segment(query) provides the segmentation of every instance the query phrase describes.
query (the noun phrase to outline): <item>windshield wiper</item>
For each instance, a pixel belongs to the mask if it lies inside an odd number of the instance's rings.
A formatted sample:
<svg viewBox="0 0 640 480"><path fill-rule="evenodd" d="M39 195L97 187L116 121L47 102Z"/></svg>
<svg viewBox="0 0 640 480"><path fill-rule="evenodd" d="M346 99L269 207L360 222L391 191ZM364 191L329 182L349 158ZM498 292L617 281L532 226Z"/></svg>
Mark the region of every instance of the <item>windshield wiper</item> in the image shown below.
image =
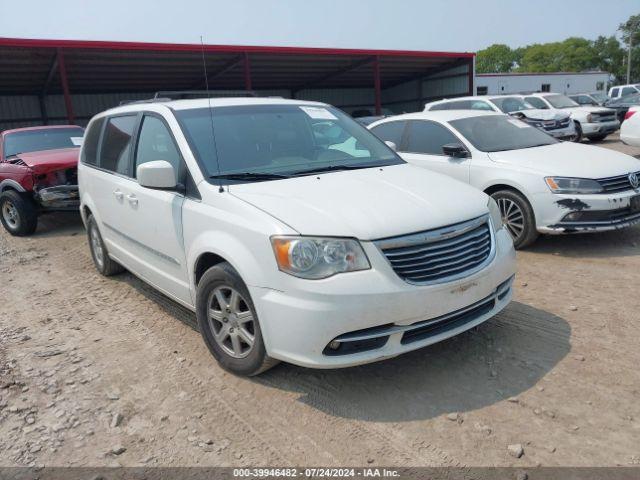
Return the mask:
<svg viewBox="0 0 640 480"><path fill-rule="evenodd" d="M339 164L337 165L331 165L304 170L296 171L291 174L294 175L303 175L319 173L335 171L354 170L360 169L371 168L378 166L376 165L349 165Z"/></svg>
<svg viewBox="0 0 640 480"><path fill-rule="evenodd" d="M215 175L211 175L210 178L219 179L242 180L266 180L283 179L288 178L291 176L280 174L270 173L248 172L240 172L236 173L232 173Z"/></svg>

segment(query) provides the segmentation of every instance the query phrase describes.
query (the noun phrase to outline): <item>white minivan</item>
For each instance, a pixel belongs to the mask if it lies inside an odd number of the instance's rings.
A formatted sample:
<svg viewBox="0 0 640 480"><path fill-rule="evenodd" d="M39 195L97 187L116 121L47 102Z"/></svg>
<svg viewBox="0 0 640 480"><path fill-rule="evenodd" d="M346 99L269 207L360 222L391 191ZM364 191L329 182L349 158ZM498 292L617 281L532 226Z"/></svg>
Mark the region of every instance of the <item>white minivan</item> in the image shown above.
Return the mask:
<svg viewBox="0 0 640 480"><path fill-rule="evenodd" d="M228 98L147 102L125 105L99 114L90 121L81 152L79 180L82 213L95 266L104 276L126 269L196 313L200 331L210 351L223 367L238 374L255 375L281 360L308 367L329 368L355 365L392 357L456 335L491 318L509 303L515 268L514 249L495 202L480 191L448 177L407 164L391 148L339 110L326 104L269 98Z"/></svg>

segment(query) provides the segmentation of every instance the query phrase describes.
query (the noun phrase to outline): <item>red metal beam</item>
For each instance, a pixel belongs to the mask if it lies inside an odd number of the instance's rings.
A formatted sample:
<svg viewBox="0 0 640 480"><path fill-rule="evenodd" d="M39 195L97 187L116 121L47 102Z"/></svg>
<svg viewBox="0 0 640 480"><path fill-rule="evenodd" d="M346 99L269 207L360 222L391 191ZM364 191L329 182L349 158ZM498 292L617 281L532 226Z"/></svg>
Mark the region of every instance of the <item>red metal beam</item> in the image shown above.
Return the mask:
<svg viewBox="0 0 640 480"><path fill-rule="evenodd" d="M374 83L375 107L375 115L382 115L381 92L380 64L379 57L380 56L376 56L373 63Z"/></svg>
<svg viewBox="0 0 640 480"><path fill-rule="evenodd" d="M244 52L244 83L246 91L252 91L252 85L251 68L249 54L248 52Z"/></svg>
<svg viewBox="0 0 640 480"><path fill-rule="evenodd" d="M210 52L264 53L279 54L339 55L372 55L410 57L474 57L476 53L466 52L457 53L453 52L397 50L338 49L334 48L299 47L261 46L217 45L185 44L107 41L54 40L38 39L21 39L0 37L0 46L42 48L64 48L119 50L180 51L199 52L203 49Z"/></svg>
<svg viewBox="0 0 640 480"><path fill-rule="evenodd" d="M58 65L61 83L63 91L67 117L69 124L73 124L75 120L74 115L70 92L69 90L68 81L65 63L64 54L61 48L57 48L57 55Z"/></svg>

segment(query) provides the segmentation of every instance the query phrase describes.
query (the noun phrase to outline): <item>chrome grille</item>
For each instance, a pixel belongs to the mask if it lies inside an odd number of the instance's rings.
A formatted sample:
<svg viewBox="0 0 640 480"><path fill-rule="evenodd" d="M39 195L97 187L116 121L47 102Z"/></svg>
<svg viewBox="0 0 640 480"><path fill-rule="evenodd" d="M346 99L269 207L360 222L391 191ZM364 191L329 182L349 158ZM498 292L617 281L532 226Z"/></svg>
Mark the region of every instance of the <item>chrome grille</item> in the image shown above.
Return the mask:
<svg viewBox="0 0 640 480"><path fill-rule="evenodd" d="M568 116L566 119L545 121L543 124L544 129L547 130L553 130L562 128L566 128L568 127L570 122L570 118Z"/></svg>
<svg viewBox="0 0 640 480"><path fill-rule="evenodd" d="M615 110L610 112L591 113L592 119L592 121L596 123L602 123L607 122L614 121L617 119Z"/></svg>
<svg viewBox="0 0 640 480"><path fill-rule="evenodd" d="M494 242L489 217L483 216L469 221L434 230L376 241L377 245L381 250L397 275L407 282L421 284L440 283L468 276L484 267L493 258Z"/></svg>
<svg viewBox="0 0 640 480"><path fill-rule="evenodd" d="M630 190L634 190L631 184L629 177L630 174L626 174L618 176L599 179L596 180L603 188L603 193L614 193L626 191ZM635 173L640 179L640 171Z"/></svg>

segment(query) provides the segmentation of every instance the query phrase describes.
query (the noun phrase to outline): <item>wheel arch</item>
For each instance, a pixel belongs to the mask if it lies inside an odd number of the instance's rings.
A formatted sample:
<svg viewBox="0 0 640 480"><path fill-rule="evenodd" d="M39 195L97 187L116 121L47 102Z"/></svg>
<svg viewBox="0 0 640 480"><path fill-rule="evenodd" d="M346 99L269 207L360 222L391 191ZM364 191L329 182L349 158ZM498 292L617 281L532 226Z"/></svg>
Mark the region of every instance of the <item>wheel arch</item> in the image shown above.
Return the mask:
<svg viewBox="0 0 640 480"><path fill-rule="evenodd" d="M20 193L24 193L26 192L25 188L16 181L11 179L7 179L0 181L0 193L5 191L8 190L14 190Z"/></svg>

